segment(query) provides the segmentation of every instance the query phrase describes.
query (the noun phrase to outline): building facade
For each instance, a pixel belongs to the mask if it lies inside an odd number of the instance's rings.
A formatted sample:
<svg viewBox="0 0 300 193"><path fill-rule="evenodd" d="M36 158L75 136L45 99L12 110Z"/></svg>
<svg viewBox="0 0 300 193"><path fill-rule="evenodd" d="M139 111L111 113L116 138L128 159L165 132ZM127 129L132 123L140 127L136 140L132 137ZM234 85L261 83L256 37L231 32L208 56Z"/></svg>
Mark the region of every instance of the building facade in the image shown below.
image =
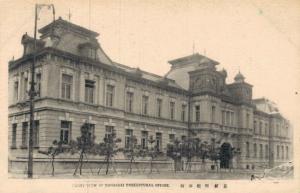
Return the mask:
<svg viewBox="0 0 300 193"><path fill-rule="evenodd" d="M34 153L36 157L39 150L48 148L54 140L60 140L67 144L71 139L75 140L80 134L80 128L84 122L88 122L93 130L96 142L102 141L105 135L111 133L114 128L118 136L122 139L122 147L126 146L126 136L135 135L141 147L147 147L149 137L153 135L159 148L164 151L168 143L172 142L175 138L182 139L187 138L190 130L203 141L218 140L240 150L241 154L234 160L234 167L249 169L269 167L292 160L292 132L289 122L279 112L275 104L264 98L252 99L252 87L241 73L236 74L234 83L226 84L227 73L224 69L219 72L216 67L219 63L199 54L195 54L169 61L172 69L164 76L160 76L114 62L105 53L97 40L98 33L92 31L59 18L55 21L40 29L41 38L37 40L36 71L35 75L37 95L35 101ZM30 68L33 58L33 51L34 39L24 33L21 42L24 48L23 57L9 62L9 138L10 151L9 158L12 162L27 156L27 152L29 129L29 114L28 91L30 87Z"/></svg>

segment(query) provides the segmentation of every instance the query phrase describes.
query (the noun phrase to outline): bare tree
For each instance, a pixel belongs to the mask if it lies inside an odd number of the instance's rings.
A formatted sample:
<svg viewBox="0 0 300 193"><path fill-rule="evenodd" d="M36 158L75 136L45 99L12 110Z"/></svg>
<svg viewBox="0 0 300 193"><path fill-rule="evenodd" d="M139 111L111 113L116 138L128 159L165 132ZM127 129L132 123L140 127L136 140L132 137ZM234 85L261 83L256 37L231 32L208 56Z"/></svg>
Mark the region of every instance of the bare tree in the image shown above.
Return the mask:
<svg viewBox="0 0 300 193"><path fill-rule="evenodd" d="M176 139L175 139L173 143L169 143L167 146L167 156L171 158L172 160L173 158L174 164L174 172L176 173L179 168L180 167L181 167L182 152L182 145L180 140Z"/></svg>
<svg viewBox="0 0 300 193"><path fill-rule="evenodd" d="M195 157L199 157L202 152L201 151L201 140L198 138L190 138L190 139L182 141L182 156L186 158L186 165L185 169L187 172L191 172L192 166L192 159Z"/></svg>
<svg viewBox="0 0 300 193"><path fill-rule="evenodd" d="M111 134L106 135L103 140L103 142L98 145L97 146L96 148L99 155L104 156L105 156L105 160L106 170L105 174L107 175L109 171L110 166L115 167L111 164L113 164L113 158L117 153L122 151L123 149L118 147L118 143L122 142L120 138L117 138L115 129L113 129ZM99 167L98 174L99 176L101 169L101 167Z"/></svg>
<svg viewBox="0 0 300 193"><path fill-rule="evenodd" d="M210 146L206 141L202 142L199 138L195 137L193 138L188 139L190 140L180 140L176 139L173 143L168 144L167 151L167 156L172 158L173 159L175 164L181 162L181 159L184 158L186 159L186 162L184 170L187 172L191 172L192 170L192 160L196 158L198 160L202 160L202 164L205 168L205 161L208 157L209 159L210 151ZM178 167L179 166L174 166L175 168L174 167L175 172L177 171Z"/></svg>
<svg viewBox="0 0 300 193"><path fill-rule="evenodd" d="M81 136L76 139L78 140L74 141L70 141L70 150L71 154L79 153L79 158L78 163L73 174L74 175L78 174L77 173L78 167L79 169L79 174L82 175L82 171L83 161L84 155L88 161L88 159L86 154L89 153L94 153L95 151L95 146L94 142L95 138L93 131L90 124L86 122L81 127Z"/></svg>
<svg viewBox="0 0 300 193"><path fill-rule="evenodd" d="M153 162L157 157L162 156L165 154L162 152L159 144L157 144L157 140L151 135L148 140L149 146L141 151L141 155L144 157L150 157L150 172L148 173L152 173L153 171ZM156 169L159 174L159 171L157 167Z"/></svg>
<svg viewBox="0 0 300 193"><path fill-rule="evenodd" d="M129 174L133 173L132 172L132 165L134 161L135 163L135 158L140 157L142 156L144 152L141 146L137 144L137 140L136 136L133 135L128 138L128 147L125 147L124 151L123 151L126 157L130 160L129 165Z"/></svg>
<svg viewBox="0 0 300 193"><path fill-rule="evenodd" d="M215 167L216 167L218 173L218 171L219 167L218 162L220 159L220 150L221 152L220 144L221 140L216 141L215 138L212 138L211 141L210 145L209 143L208 156L211 161L213 161Z"/></svg>
<svg viewBox="0 0 300 193"><path fill-rule="evenodd" d="M52 173L51 171L52 176L54 176L55 170L55 166L54 164L56 156L60 154L65 152L67 149L67 147L63 146L63 142L61 141L57 142L57 140L54 140L52 144L53 145L49 147L47 151L39 151L39 153L44 154L50 157L51 161Z"/></svg>

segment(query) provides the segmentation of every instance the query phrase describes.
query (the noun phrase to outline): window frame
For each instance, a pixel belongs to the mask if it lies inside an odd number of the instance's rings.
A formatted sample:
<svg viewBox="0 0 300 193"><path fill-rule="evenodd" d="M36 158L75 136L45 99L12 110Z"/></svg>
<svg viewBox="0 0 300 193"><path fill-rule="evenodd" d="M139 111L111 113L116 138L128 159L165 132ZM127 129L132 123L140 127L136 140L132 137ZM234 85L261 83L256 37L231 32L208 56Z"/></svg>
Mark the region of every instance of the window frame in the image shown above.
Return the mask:
<svg viewBox="0 0 300 193"><path fill-rule="evenodd" d="M141 145L142 149L147 149L148 148L148 144L149 132L147 131L141 131Z"/></svg>
<svg viewBox="0 0 300 193"><path fill-rule="evenodd" d="M29 131L28 133L29 126L28 122L22 122L22 130L21 143L21 147L23 148L27 148L28 146L28 135Z"/></svg>
<svg viewBox="0 0 300 193"><path fill-rule="evenodd" d="M257 158L257 144L255 142L253 145L253 150L254 156L252 157Z"/></svg>
<svg viewBox="0 0 300 193"><path fill-rule="evenodd" d="M12 131L11 146L12 148L16 148L17 144L17 128L18 124L17 123L13 123L12 125L12 129L11 133Z"/></svg>
<svg viewBox="0 0 300 193"><path fill-rule="evenodd" d="M143 95L142 98L142 113L143 115L147 115L149 114L148 110L149 112L149 106L148 108L149 104L149 96L145 95Z"/></svg>
<svg viewBox="0 0 300 193"><path fill-rule="evenodd" d="M105 95L106 99L106 106L109 107L113 107L114 105L115 88L115 86L110 84L107 84L106 87L106 91Z"/></svg>
<svg viewBox="0 0 300 193"><path fill-rule="evenodd" d="M157 117L161 118L162 116L161 117L162 109L162 99L161 98L157 98L156 103L157 101Z"/></svg>
<svg viewBox="0 0 300 193"><path fill-rule="evenodd" d="M199 123L200 121L200 105L196 105L195 108L195 122Z"/></svg>
<svg viewBox="0 0 300 193"><path fill-rule="evenodd" d="M181 109L181 121L185 121L186 119L186 111L187 105L186 104L182 104Z"/></svg>
<svg viewBox="0 0 300 193"><path fill-rule="evenodd" d="M170 134L169 135L169 143L174 143L176 136L176 135L172 133Z"/></svg>
<svg viewBox="0 0 300 193"><path fill-rule="evenodd" d="M265 157L263 155L263 144L259 144L259 158L263 159L261 158Z"/></svg>
<svg viewBox="0 0 300 193"><path fill-rule="evenodd" d="M63 120L61 121L60 134L60 142L61 140L62 144L67 144L65 145L69 144L70 140L71 140L72 126L72 122L70 121ZM65 141L65 140L66 130L67 132L67 141ZM67 125L67 127L63 127L63 123L66 123Z"/></svg>
<svg viewBox="0 0 300 193"><path fill-rule="evenodd" d="M19 81L17 80L18 81L14 81L14 100L15 102L19 100Z"/></svg>
<svg viewBox="0 0 300 193"><path fill-rule="evenodd" d="M93 104L95 103L95 86L96 88L95 81L93 80L85 79L85 102Z"/></svg>
<svg viewBox="0 0 300 193"><path fill-rule="evenodd" d="M170 101L170 119L173 120L175 119L175 104L176 106L175 101Z"/></svg>
<svg viewBox="0 0 300 193"><path fill-rule="evenodd" d="M62 73L61 78L61 98L69 100L72 100L73 82L73 75L68 74L64 73ZM71 78L68 80L64 79L64 77Z"/></svg>
<svg viewBox="0 0 300 193"><path fill-rule="evenodd" d="M216 114L216 106L214 105L212 105L211 110L211 122L214 123L216 122L216 116L215 118Z"/></svg>
<svg viewBox="0 0 300 193"><path fill-rule="evenodd" d="M162 147L162 133L160 132L156 132L155 139L156 149L157 151L161 151Z"/></svg>
<svg viewBox="0 0 300 193"><path fill-rule="evenodd" d="M113 133L114 129L114 126L110 125L105 125L105 138L107 138L107 139L111 137Z"/></svg>
<svg viewBox="0 0 300 193"><path fill-rule="evenodd" d="M246 157L249 158L250 156L250 142L247 141L246 144Z"/></svg>
<svg viewBox="0 0 300 193"><path fill-rule="evenodd" d="M127 91L126 94L126 111L129 112L133 112L134 97L134 93L129 91Z"/></svg>
<svg viewBox="0 0 300 193"><path fill-rule="evenodd" d="M125 149L129 149L132 144L132 140L131 142L133 135L133 129L126 129L125 132L125 147L124 145Z"/></svg>
<svg viewBox="0 0 300 193"><path fill-rule="evenodd" d="M41 97L41 88L42 78L42 74L40 73L36 73L35 89L36 95L37 97Z"/></svg>
<svg viewBox="0 0 300 193"><path fill-rule="evenodd" d="M269 148L268 144L265 144L265 158L268 159L269 157Z"/></svg>
<svg viewBox="0 0 300 193"><path fill-rule="evenodd" d="M22 90L23 94L23 100L25 100L29 98L28 91L28 77L24 77L23 82L23 84L22 88L23 86L23 92ZM21 94L22 96L22 93Z"/></svg>

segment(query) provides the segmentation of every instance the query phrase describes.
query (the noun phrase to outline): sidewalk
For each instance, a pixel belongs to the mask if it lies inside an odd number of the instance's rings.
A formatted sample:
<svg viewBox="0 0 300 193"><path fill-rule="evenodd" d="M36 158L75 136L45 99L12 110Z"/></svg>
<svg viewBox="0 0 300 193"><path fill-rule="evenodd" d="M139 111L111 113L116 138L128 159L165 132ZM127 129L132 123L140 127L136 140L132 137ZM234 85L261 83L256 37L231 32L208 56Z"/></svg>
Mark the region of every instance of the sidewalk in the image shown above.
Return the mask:
<svg viewBox="0 0 300 193"><path fill-rule="evenodd" d="M156 171L152 173L146 172L143 173L139 172L133 172L132 174L110 171L108 175L103 172L101 172L99 176L95 170L92 174L90 170L84 170L82 175L73 176L73 173L55 174L55 176L51 176L51 174L38 175L34 175L34 179L79 179L102 178L106 179L111 178L134 179L202 179L227 180L231 180L229 179L236 180L238 179L243 180L250 180L250 175L256 173L254 174L258 175L262 173L258 171L245 171L243 170L230 172L228 171L211 172L213 171L198 172L194 172L188 173L185 171L180 171L175 173L174 171L168 171L158 172ZM27 178L27 176L23 174L13 174L9 173L9 178L14 178L18 179Z"/></svg>

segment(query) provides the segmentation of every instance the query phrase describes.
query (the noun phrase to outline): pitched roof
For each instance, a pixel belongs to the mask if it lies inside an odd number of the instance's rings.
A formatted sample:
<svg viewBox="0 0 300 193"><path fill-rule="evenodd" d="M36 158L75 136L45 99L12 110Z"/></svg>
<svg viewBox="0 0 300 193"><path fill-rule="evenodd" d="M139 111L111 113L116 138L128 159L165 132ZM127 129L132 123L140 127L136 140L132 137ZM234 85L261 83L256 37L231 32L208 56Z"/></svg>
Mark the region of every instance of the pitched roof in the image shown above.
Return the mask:
<svg viewBox="0 0 300 193"><path fill-rule="evenodd" d="M279 112L277 105L275 102L269 100L269 99L263 97L261 98L253 99L253 103L254 103L257 109L268 114L278 114Z"/></svg>
<svg viewBox="0 0 300 193"><path fill-rule="evenodd" d="M43 27L38 30L38 32L42 34L42 37L45 33L46 34L54 27L58 26L74 30L75 31L80 32L88 36L97 37L99 34L96 32L92 31L88 29L72 23L62 19L60 16L58 19Z"/></svg>

